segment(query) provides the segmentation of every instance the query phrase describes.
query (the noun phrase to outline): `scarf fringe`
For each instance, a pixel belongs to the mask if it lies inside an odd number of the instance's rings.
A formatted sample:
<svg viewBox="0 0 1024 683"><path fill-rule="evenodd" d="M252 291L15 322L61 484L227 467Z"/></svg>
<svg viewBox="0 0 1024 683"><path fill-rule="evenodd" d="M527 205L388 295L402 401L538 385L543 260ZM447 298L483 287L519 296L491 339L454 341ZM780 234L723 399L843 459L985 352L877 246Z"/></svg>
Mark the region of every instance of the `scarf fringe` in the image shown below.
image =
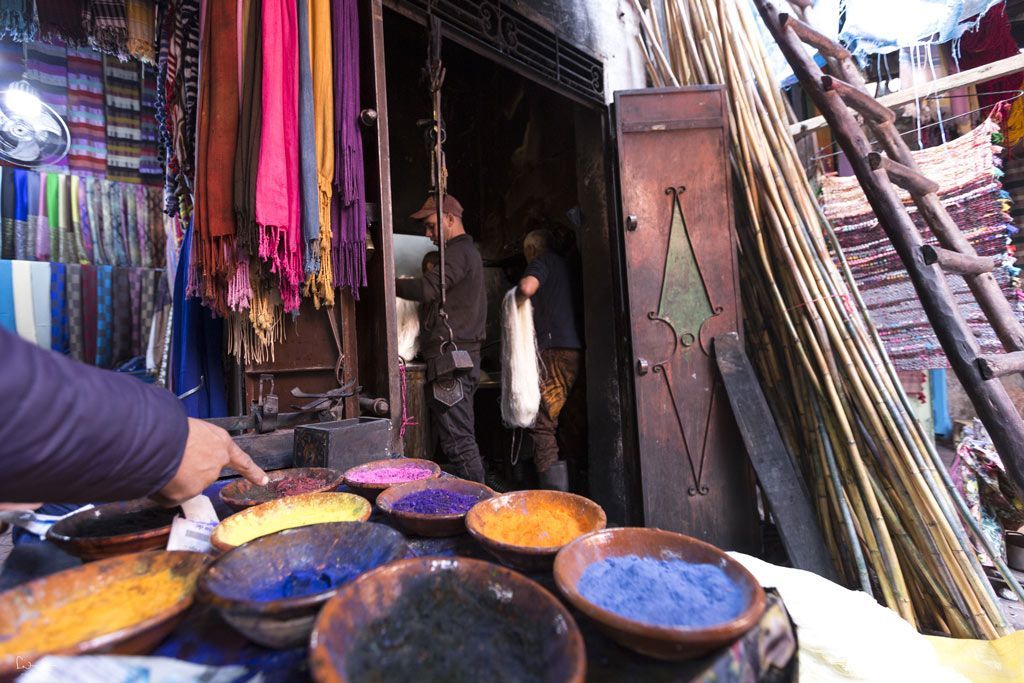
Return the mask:
<svg viewBox="0 0 1024 683"><path fill-rule="evenodd" d="M319 267L316 273L308 277L305 284L304 295L313 298L314 304L318 310L322 305L333 306L335 301L334 288L334 274L332 264L332 236L330 202L331 202L330 183L325 186L321 185L319 197L320 233L317 243L316 257Z"/></svg>

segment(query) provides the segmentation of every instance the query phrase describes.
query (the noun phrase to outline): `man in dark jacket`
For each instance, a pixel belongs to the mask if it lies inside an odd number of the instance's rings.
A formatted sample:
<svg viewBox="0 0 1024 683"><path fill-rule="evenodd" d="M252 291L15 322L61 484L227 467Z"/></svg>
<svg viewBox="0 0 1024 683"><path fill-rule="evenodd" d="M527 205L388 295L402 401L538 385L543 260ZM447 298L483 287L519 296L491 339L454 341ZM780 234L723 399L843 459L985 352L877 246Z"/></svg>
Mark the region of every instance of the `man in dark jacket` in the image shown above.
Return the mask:
<svg viewBox="0 0 1024 683"><path fill-rule="evenodd" d="M397 296L421 302L424 309L420 348L427 365L428 390L432 425L439 438L441 447L458 476L480 482L484 481L484 468L475 438L474 395L480 378L480 348L485 337L486 303L482 260L471 236L467 235L462 221L463 207L453 196L445 195L443 203L443 226L438 226L435 201L432 197L411 217L424 223L426 235L438 245L442 234L445 241L445 269L447 326L438 311L440 300L440 269L426 271L421 278L397 280ZM452 345L469 353L473 363L472 369L438 377L438 363L444 353L452 349ZM452 405L447 405L434 398L434 385L461 390L462 398Z"/></svg>
<svg viewBox="0 0 1024 683"><path fill-rule="evenodd" d="M266 474L218 427L186 417L181 402L170 392L117 373L92 367L26 342L4 329L0 333L0 502L99 502L151 497L167 505L178 504L198 494L219 477L222 467L230 466L258 485L266 482Z"/></svg>

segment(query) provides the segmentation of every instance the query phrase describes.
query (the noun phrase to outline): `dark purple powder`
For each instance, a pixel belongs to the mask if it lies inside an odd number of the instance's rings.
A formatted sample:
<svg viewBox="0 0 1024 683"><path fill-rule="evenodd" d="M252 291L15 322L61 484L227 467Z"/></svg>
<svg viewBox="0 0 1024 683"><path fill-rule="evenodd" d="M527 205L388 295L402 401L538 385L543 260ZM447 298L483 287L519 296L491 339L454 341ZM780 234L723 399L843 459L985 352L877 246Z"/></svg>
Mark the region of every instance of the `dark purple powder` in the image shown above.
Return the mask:
<svg viewBox="0 0 1024 683"><path fill-rule="evenodd" d="M407 495L400 499L392 506L395 511L434 515L443 515L466 514L478 501L478 497L471 495L458 493L442 489L427 489Z"/></svg>

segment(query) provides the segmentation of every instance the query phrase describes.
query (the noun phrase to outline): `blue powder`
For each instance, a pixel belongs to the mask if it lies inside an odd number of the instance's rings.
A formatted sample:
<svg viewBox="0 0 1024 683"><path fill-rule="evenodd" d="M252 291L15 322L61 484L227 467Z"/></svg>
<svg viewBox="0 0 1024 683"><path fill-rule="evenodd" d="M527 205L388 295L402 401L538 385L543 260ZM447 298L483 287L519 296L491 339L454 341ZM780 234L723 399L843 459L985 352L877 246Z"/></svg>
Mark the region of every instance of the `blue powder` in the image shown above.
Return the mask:
<svg viewBox="0 0 1024 683"><path fill-rule="evenodd" d="M289 574L282 580L258 589L251 594L251 599L262 601L270 601L284 598L310 595L326 591L339 586L353 579L362 571L358 567L333 567L320 570L297 570Z"/></svg>
<svg viewBox="0 0 1024 683"><path fill-rule="evenodd" d="M708 564L694 564L678 559L660 560L631 555L605 559L586 568L576 587L586 599L607 610L629 619L654 625L690 628L700 628L718 625L736 618L745 610L748 601L744 590L730 579L719 566Z"/></svg>

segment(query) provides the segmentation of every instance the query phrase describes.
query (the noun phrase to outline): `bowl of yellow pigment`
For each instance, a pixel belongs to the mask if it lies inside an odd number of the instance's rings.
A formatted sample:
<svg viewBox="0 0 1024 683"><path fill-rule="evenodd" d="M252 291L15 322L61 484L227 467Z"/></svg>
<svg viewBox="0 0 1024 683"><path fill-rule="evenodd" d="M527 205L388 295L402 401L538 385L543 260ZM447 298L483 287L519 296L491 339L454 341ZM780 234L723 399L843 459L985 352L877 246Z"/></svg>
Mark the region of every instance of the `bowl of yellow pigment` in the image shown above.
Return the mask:
<svg viewBox="0 0 1024 683"><path fill-rule="evenodd" d="M291 496L248 508L225 519L216 527L211 538L212 546L223 553L251 540L287 529L325 523L340 522L367 521L372 511L370 503L356 494L327 492Z"/></svg>
<svg viewBox="0 0 1024 683"><path fill-rule="evenodd" d="M197 579L207 566L208 556L199 553L155 551L123 555L94 562L53 574L0 593L0 680L9 680L46 655L114 654L133 655L148 654L177 624L192 603Z"/></svg>
<svg viewBox="0 0 1024 683"><path fill-rule="evenodd" d="M466 526L471 535L503 564L524 571L539 571L551 568L556 554L563 547L582 535L605 528L607 521L606 514L598 504L582 496L557 491L531 490L509 493L482 501L474 506L466 516Z"/></svg>

